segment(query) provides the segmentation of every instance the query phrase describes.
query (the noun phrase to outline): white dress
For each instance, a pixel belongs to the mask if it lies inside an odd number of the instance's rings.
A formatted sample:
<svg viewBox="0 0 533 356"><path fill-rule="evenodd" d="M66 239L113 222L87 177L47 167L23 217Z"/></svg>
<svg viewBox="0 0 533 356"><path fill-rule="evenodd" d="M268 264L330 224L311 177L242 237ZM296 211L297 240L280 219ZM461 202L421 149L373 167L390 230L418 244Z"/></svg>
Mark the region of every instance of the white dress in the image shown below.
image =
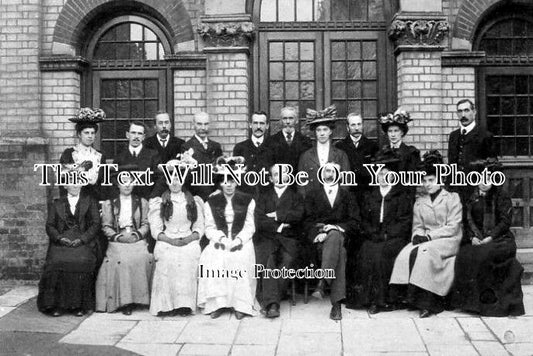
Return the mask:
<svg viewBox="0 0 533 356"><path fill-rule="evenodd" d="M245 221L242 230L234 238L240 238L243 243L243 248L233 252L215 248L215 244L224 233L217 229L212 213L210 205L206 203L205 216L205 234L210 241L202 253L199 266L200 271L198 293L198 306L203 309L203 314L208 314L221 308L232 308L237 311L250 315L257 315L257 310L255 297L256 289L256 281L253 277L253 270L255 263L255 252L252 237L255 231L254 217L255 203L253 198L248 205ZM234 215L231 203L227 203L224 214L228 228L228 236L231 236L231 231ZM222 277L218 278L211 273L227 273Z"/></svg>
<svg viewBox="0 0 533 356"><path fill-rule="evenodd" d="M199 239L184 246L174 246L165 242L157 241L154 250L155 267L152 288L150 313L156 315L160 312L166 312L181 308L189 308L195 313L197 302L197 283L198 263L201 252ZM164 231L167 237L175 239L184 238L196 230L201 238L204 233L204 214L203 201L198 197L194 197L197 209L197 219L193 224L188 220L186 206L187 202L183 192L170 195L173 206L173 214L168 221L163 222L160 213L162 200L160 196L150 200L150 206L149 219L152 236L157 239L158 235Z"/></svg>

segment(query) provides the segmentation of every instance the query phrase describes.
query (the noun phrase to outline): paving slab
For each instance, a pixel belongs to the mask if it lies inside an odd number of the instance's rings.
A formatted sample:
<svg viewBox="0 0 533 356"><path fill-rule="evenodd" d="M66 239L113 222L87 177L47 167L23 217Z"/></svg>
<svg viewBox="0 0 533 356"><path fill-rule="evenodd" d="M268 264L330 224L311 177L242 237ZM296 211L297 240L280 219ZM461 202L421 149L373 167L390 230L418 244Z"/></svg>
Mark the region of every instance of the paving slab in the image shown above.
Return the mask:
<svg viewBox="0 0 533 356"><path fill-rule="evenodd" d="M163 320L159 321L140 321L120 342L129 343L154 344L169 344L175 342L187 323L188 322L183 320L179 321L172 321Z"/></svg>
<svg viewBox="0 0 533 356"><path fill-rule="evenodd" d="M35 286L19 286L12 289L0 296L0 306L11 307L15 307L20 305L30 299L38 295L38 288Z"/></svg>
<svg viewBox="0 0 533 356"><path fill-rule="evenodd" d="M231 350L230 356L251 356L249 355L258 356L275 356L276 352L276 345L234 345Z"/></svg>
<svg viewBox="0 0 533 356"><path fill-rule="evenodd" d="M404 319L417 318L419 314L419 312L405 309L400 309L402 310L398 310L387 312L380 312L376 314L368 315L372 319Z"/></svg>
<svg viewBox="0 0 533 356"><path fill-rule="evenodd" d="M38 311L35 298L33 298L28 301L6 315L0 319L0 331L10 331L52 333L65 334L76 328L81 323L86 319L86 316L82 317L77 317L70 314L66 314L60 317L55 318Z"/></svg>
<svg viewBox="0 0 533 356"><path fill-rule="evenodd" d="M235 336L240 322L236 320L232 320L212 319L208 316L203 316L200 318L193 318L186 326L178 338L177 342L185 344L214 344L231 345L235 339Z"/></svg>
<svg viewBox="0 0 533 356"><path fill-rule="evenodd" d="M282 334L291 333L322 333L333 332L333 333L341 331L341 323L332 320L328 317L321 320L310 319L310 320L297 319L285 320L283 321L282 330Z"/></svg>
<svg viewBox="0 0 533 356"><path fill-rule="evenodd" d="M1 307L0 305L0 318L1 318L6 315L10 312L16 309L16 307Z"/></svg>
<svg viewBox="0 0 533 356"><path fill-rule="evenodd" d="M481 319L477 318L457 318L457 320L469 339L472 341L496 341L495 335L490 331L486 325Z"/></svg>
<svg viewBox="0 0 533 356"><path fill-rule="evenodd" d="M533 343L514 343L516 344L511 344L505 345L505 348L514 356L529 356L533 355Z"/></svg>
<svg viewBox="0 0 533 356"><path fill-rule="evenodd" d="M422 319L414 319L423 340L426 345L446 345L450 346L463 345L470 345L470 342L457 321L452 318L448 319L430 318L426 318Z"/></svg>
<svg viewBox="0 0 533 356"><path fill-rule="evenodd" d="M176 356L182 346L183 345L177 344L160 344L162 343L154 344L149 344L129 343L120 341L116 346L116 347L121 349L130 351L136 354L146 356Z"/></svg>
<svg viewBox="0 0 533 356"><path fill-rule="evenodd" d="M485 356L509 356L508 352L503 345L496 341L473 341L472 343L475 348L479 353L480 355Z"/></svg>
<svg viewBox="0 0 533 356"><path fill-rule="evenodd" d="M140 320L154 321L165 320L165 318L156 316L150 314L148 308L141 307L143 308L136 307L138 308L134 309L131 315L125 315L119 311L109 313L107 312L96 312L92 314L91 318L95 319L106 320L129 320L129 321L133 320L142 321ZM177 318L183 318L182 316Z"/></svg>
<svg viewBox="0 0 533 356"><path fill-rule="evenodd" d="M311 355L322 356L326 356L333 355L337 356L341 355L342 349L341 333L306 333L284 334L282 332L279 343L276 355L279 356L307 356Z"/></svg>
<svg viewBox="0 0 533 356"><path fill-rule="evenodd" d="M223 345L201 344L184 344L180 351L178 355L182 356L183 355L195 355L208 356L212 355L215 356L227 356L231 348L231 345Z"/></svg>
<svg viewBox="0 0 533 356"><path fill-rule="evenodd" d="M427 352L423 342L413 321L409 319L372 319L368 320L342 320L342 333L345 353L349 353L358 354L364 352L404 352L408 353L415 352Z"/></svg>
<svg viewBox="0 0 533 356"><path fill-rule="evenodd" d="M533 317L503 318L487 318L483 317L482 319L494 333L500 342L505 344L520 343L533 342Z"/></svg>
<svg viewBox="0 0 533 356"><path fill-rule="evenodd" d="M343 304L342 309L343 320L350 319L369 319L370 317L367 310L365 309L350 309L346 308Z"/></svg>
<svg viewBox="0 0 533 356"><path fill-rule="evenodd" d="M112 320L104 321L87 319L75 330L64 337L59 341L63 343L93 345L114 345L133 329L138 322L136 321Z"/></svg>
<svg viewBox="0 0 533 356"><path fill-rule="evenodd" d="M477 356L479 355L475 348L471 344L467 345L455 345L435 344L427 345L428 351L430 356Z"/></svg>
<svg viewBox="0 0 533 356"><path fill-rule="evenodd" d="M320 300L315 298L310 297L308 304L299 303L295 306L291 306L290 319L316 319L320 320L329 319L329 314L331 310L331 304L328 298Z"/></svg>
<svg viewBox="0 0 533 356"><path fill-rule="evenodd" d="M279 340L282 323L282 319L269 319L262 317L256 318L246 318L241 321L237 334L235 344L248 345L277 345Z"/></svg>

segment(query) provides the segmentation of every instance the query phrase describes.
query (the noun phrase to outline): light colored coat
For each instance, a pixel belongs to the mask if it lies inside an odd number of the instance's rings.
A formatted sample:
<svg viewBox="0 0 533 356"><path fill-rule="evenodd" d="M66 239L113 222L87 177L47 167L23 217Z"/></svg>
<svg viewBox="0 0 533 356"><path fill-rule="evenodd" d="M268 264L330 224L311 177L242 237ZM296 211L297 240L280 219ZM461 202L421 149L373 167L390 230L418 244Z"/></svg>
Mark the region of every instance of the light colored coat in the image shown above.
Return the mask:
<svg viewBox="0 0 533 356"><path fill-rule="evenodd" d="M412 237L416 235L429 235L432 240L415 246L411 243L404 247L396 259L390 282L392 284L412 284L441 296L447 295L453 283L454 275L455 256L458 252L462 236L462 206L458 194L449 192L443 189L433 202L428 194L417 199L414 206ZM418 253L410 276L409 274L409 257L412 250L419 246Z"/></svg>

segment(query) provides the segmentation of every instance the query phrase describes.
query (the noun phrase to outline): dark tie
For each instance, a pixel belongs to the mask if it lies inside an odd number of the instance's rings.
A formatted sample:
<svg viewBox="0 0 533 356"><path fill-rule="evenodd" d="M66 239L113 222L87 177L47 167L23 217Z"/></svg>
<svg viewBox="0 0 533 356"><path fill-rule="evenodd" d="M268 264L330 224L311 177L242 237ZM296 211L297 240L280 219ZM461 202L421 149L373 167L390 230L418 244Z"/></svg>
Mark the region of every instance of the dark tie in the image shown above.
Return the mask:
<svg viewBox="0 0 533 356"><path fill-rule="evenodd" d="M133 151L132 155L135 159L137 156L137 155L136 151Z"/></svg>
<svg viewBox="0 0 533 356"><path fill-rule="evenodd" d="M463 136L466 135L466 129L462 129L461 133Z"/></svg>
<svg viewBox="0 0 533 356"><path fill-rule="evenodd" d="M287 141L288 145L291 145L292 143L292 132L288 132L290 133L287 133Z"/></svg>
<svg viewBox="0 0 533 356"><path fill-rule="evenodd" d="M166 146L166 139L161 139L161 144L164 149Z"/></svg>

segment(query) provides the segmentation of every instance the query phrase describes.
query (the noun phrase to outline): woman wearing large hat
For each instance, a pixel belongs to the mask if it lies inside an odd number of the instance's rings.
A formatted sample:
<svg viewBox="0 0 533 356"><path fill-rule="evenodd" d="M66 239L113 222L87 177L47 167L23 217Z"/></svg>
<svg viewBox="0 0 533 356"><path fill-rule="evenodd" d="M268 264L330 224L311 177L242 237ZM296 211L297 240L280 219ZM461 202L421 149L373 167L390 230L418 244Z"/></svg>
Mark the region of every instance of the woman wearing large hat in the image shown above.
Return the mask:
<svg viewBox="0 0 533 356"><path fill-rule="evenodd" d="M106 116L104 111L100 109L92 109L87 107L80 109L76 117L68 119L75 124L75 129L79 140L78 144L72 147L65 149L61 155L60 162L67 170L75 169L86 172L86 176L90 183L82 188L82 194L89 194L98 200L103 200L107 199L106 194L101 188L99 184L103 175L102 170L97 169L99 164L105 164L106 159L104 155L93 147L98 129L98 123L104 121ZM65 191L61 188L60 193L64 195Z"/></svg>
<svg viewBox="0 0 533 356"><path fill-rule="evenodd" d="M212 318L217 318L227 309L233 310L237 319L242 319L245 315L256 315L256 281L253 276L255 260L255 253L252 238L255 231L254 213L255 207L255 202L252 197L236 189L237 184L230 174L230 169L236 174L243 173L236 165L245 161L241 156L236 158L219 158L214 169L221 192L210 196L207 202L205 210L205 233L210 242L201 254L199 266L198 306L203 309L203 314L210 314Z"/></svg>
<svg viewBox="0 0 533 356"><path fill-rule="evenodd" d="M199 240L204 234L204 204L201 198L190 193L190 174L185 172L197 164L190 155L184 153L166 163L173 178L166 183L166 189L161 195L150 199L149 221L152 235L157 241L154 249L155 267L152 288L150 311L154 316L160 313L169 313L183 316L196 313L197 300L198 266L201 250ZM173 169L180 169L184 173L181 181Z"/></svg>
<svg viewBox="0 0 533 356"><path fill-rule="evenodd" d="M516 259L516 245L513 233L510 230L513 209L510 197L502 187L480 183L467 201L466 208L465 238L457 256L456 267L456 275L452 297L452 305L463 310L477 313L486 316L524 315L523 295L521 288L521 277L524 269ZM502 165L495 159L490 159L472 162L472 168L480 172L486 169L491 172L499 170Z"/></svg>
<svg viewBox="0 0 533 356"><path fill-rule="evenodd" d="M417 198L414 206L411 243L405 246L396 258L390 281L402 295L401 291L407 289L407 301L410 306L420 311L420 317L424 318L442 311L444 307L443 298L450 292L454 278L454 270L456 257L462 237L462 206L458 194L446 191L436 179L436 168L434 164L443 163L442 156L437 150L425 153L422 171L426 173L423 179L423 184L427 194Z"/></svg>
<svg viewBox="0 0 533 356"><path fill-rule="evenodd" d="M308 185L298 187L298 191L303 197L310 192L316 189L321 189L321 185L317 178L317 173L320 167L329 162L334 162L340 165L340 171L346 171L350 169L349 160L345 152L335 147L332 143L331 136L335 128L335 122L338 120L336 115L337 111L334 104L321 111L307 109L307 124L312 132L315 134L316 140L313 147L303 153L299 160L298 171L304 171L308 173L309 181Z"/></svg>
<svg viewBox="0 0 533 356"><path fill-rule="evenodd" d="M347 271L347 273L355 274L355 279L348 288L348 294L347 307L352 308L366 307L371 315L383 311L389 311L393 309L393 302L389 293L389 281L396 256L409 241L412 223L412 204L405 190L396 185L389 185L385 175L396 170L400 160L390 153L383 155L378 155L373 163L384 165L378 174L379 185L366 192L360 205L361 221L361 235L363 242L352 264L355 271Z"/></svg>

